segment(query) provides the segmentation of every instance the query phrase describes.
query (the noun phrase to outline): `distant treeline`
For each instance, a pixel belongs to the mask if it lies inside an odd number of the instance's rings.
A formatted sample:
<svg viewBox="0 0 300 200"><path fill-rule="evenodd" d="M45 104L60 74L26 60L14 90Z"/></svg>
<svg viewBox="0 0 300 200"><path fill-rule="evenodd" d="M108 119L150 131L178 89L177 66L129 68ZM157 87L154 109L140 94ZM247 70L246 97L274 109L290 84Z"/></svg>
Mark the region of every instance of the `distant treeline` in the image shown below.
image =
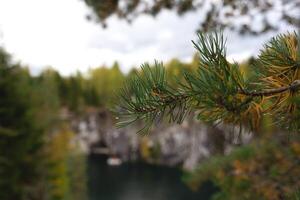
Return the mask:
<svg viewBox="0 0 300 200"><path fill-rule="evenodd" d="M70 143L74 135L69 124L58 117L62 107L78 115L83 112L89 107L110 107L115 100L115 94L125 81L135 73L135 69L124 75L117 63L110 67L104 66L90 70L84 74L79 72L74 75L66 77L61 76L59 72L50 68L45 70L37 76L32 76L27 68L11 61L11 56L4 50L0 48L0 173L0 199L11 200L77 200L84 200L86 187L85 180L85 158L79 153L78 148ZM192 69L196 64L196 56L194 61L187 64L174 59L166 65L170 76L172 82L172 75L178 75L181 69Z"/></svg>
<svg viewBox="0 0 300 200"><path fill-rule="evenodd" d="M134 68L127 74L122 73L119 65L116 61L112 66L102 66L91 69L87 73L77 72L76 74L65 77L60 75L59 72L51 68L45 69L42 73L37 76L30 76L28 69L20 67L19 71L30 79L30 84L33 88L37 87L42 90L46 90L47 92L47 99L52 102L56 102L61 107L67 108L71 111L76 112L84 111L84 108L89 107L108 107L112 106L115 100L116 94L124 82L135 74L137 70ZM196 55L191 63L186 63L182 62L177 59L174 59L165 64L170 82L173 84L177 84L177 80L182 70L191 70L196 69L197 63L198 61Z"/></svg>
<svg viewBox="0 0 300 200"><path fill-rule="evenodd" d="M11 56L0 48L0 199L9 200L86 200L85 163L85 158L78 152L78 148L70 142L74 135L68 123L61 120L59 114L63 107L78 115L85 112L88 107L107 108L112 106L116 100L116 94L123 83L132 77L136 73L136 69L132 69L128 74L123 74L118 63L108 67L104 66L92 69L85 73L78 72L74 75L66 77L61 76L58 71L50 68L46 69L37 76L32 76L27 68L11 61ZM196 70L199 60L196 55L190 63L184 63L176 59L164 64L167 70L168 80L174 86L183 79L181 70Z"/></svg>

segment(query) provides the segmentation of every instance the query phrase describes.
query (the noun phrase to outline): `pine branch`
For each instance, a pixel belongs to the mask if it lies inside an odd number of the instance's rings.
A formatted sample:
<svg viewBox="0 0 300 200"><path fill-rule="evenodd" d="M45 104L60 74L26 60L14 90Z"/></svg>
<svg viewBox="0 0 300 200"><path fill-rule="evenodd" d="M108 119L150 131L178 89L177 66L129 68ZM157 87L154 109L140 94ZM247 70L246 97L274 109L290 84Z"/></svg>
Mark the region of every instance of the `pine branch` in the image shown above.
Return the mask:
<svg viewBox="0 0 300 200"><path fill-rule="evenodd" d="M274 38L267 44L259 57L259 61L262 65L257 66L258 72L255 78L250 81L245 78L241 71L239 64L235 63L229 63L226 58L226 42L221 34L214 33L208 34L199 33L197 42L192 41L199 53L200 60L198 69L196 73L186 72L184 74L185 83L179 83L179 88L173 88L168 84L165 69L161 63L155 62L155 66L151 67L147 64L143 65L141 73L136 74L124 87L121 93L119 108L116 110L122 118L118 126L125 126L134 122L141 120L145 122L145 127L141 130L146 133L153 123L161 121L166 117L171 122L181 123L188 113L194 108L198 113L198 119L209 122L221 121L226 123L243 124L248 124L251 128L255 129L259 127L263 113L268 112L283 119L295 119L298 117L293 116L299 106L295 104L293 98L299 93L295 93L300 89L300 38L296 33L292 34L280 35ZM292 126L297 128L294 121Z"/></svg>
<svg viewBox="0 0 300 200"><path fill-rule="evenodd" d="M295 91L299 89L300 87L300 80L295 80L295 81L290 84L290 85L278 88L265 90L263 91L255 92L257 91L248 92L244 90L239 91L239 93L245 95L254 97L258 96L262 97L263 96L271 96L282 93L288 91Z"/></svg>
<svg viewBox="0 0 300 200"><path fill-rule="evenodd" d="M120 116L121 120L117 125L120 127L126 126L132 123L140 120L144 121L145 125L141 131L139 132L144 133L148 131L153 123L161 121L165 117L169 118L169 122L181 123L190 110L190 106L188 106L191 96L184 93L184 90L174 90L167 82L165 70L161 63L155 62L155 65L152 69L149 64L143 64L141 73L137 73L133 78L129 80L121 92L120 97L120 104L115 111Z"/></svg>

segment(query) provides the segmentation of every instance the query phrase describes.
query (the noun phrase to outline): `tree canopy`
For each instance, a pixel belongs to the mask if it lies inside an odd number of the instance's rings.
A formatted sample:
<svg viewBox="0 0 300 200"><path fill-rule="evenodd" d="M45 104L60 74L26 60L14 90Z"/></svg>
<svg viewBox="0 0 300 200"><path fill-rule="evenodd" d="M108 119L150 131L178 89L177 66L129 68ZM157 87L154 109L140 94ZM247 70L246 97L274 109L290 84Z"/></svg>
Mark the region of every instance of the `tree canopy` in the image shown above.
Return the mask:
<svg viewBox="0 0 300 200"><path fill-rule="evenodd" d="M1 97L0 102L0 175L0 199L35 199L40 193L41 186L39 182L41 178L40 167L42 167L39 162L41 158L41 149L43 144L42 133L43 130L39 127L34 114L32 111L33 107L32 102L27 98L31 93L28 82L29 74L26 69L21 69L20 66L12 64L9 55L2 49L0 49L0 93ZM36 179L32 179L32 177L37 177ZM27 183L25 187L24 183Z"/></svg>
<svg viewBox="0 0 300 200"><path fill-rule="evenodd" d="M115 15L130 22L134 20L138 15L145 14L155 16L159 14L163 10L174 10L180 15L197 10L202 10L204 14L204 18L199 21L199 31L206 31L218 28L228 28L233 29L243 34L244 33L259 34L271 30L276 30L278 27L278 20L298 28L300 27L300 20L299 16L300 10L300 3L296 0L291 0L287 1L283 0L270 1L266 0L227 0L223 1L197 0L144 0L91 0L83 0L91 9L93 14L88 16L88 18L101 23L103 26L107 26L106 21L110 16ZM257 28L257 24L261 24L261 28ZM274 14L277 19L274 24Z"/></svg>

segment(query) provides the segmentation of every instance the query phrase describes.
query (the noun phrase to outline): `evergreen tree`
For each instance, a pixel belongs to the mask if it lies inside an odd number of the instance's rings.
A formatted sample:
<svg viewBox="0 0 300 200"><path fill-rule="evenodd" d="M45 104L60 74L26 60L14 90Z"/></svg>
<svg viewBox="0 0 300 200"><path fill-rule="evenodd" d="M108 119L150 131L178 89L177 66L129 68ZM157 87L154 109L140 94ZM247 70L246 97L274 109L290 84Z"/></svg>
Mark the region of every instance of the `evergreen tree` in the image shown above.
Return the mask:
<svg viewBox="0 0 300 200"><path fill-rule="evenodd" d="M30 95L28 81L28 71L21 69L19 66L11 64L9 56L1 48L0 53L0 137L0 199L14 200L25 199L41 199L42 188L42 184L38 184L41 179L41 153L40 151L43 143L42 136L42 130L36 126L35 119L32 111L33 108L29 98Z"/></svg>
<svg viewBox="0 0 300 200"><path fill-rule="evenodd" d="M122 127L141 120L145 122L145 127L139 132L147 133L153 124L166 119L170 122L181 123L188 114L195 113L198 119L214 125L223 124L230 124L251 130L257 134L256 139L250 145L240 148L226 156L213 157L203 164L189 177L188 181L193 187L197 187L200 183L208 179L212 180L220 187L221 191L215 198L220 199L269 199L276 200L294 198L293 193L300 187L299 175L300 151L300 137L296 134L291 136L291 140L279 134L266 134L264 128L267 117L273 121L269 126L275 125L280 132L286 131L299 133L300 127L299 119L300 111L299 91L300 87L300 36L296 33L283 34L273 38L264 46L258 58L247 71L237 63L230 63L226 58L226 46L222 34L213 33L209 34L200 33L197 42L192 42L199 54L198 68L196 72L187 70L183 73L184 81L180 80L175 86L168 81L166 70L161 63L156 62L152 68L149 64L142 65L142 70L130 79L122 89L119 97L120 101L115 111L120 119L118 125Z"/></svg>
<svg viewBox="0 0 300 200"><path fill-rule="evenodd" d="M285 121L285 127L296 131L299 131L299 125L296 121L298 115L299 105L297 104L298 90L300 86L299 67L300 54L299 47L299 36L295 33L280 35L272 39L262 50L256 65L253 69L255 71L254 76L248 77L244 75L238 63L230 63L226 58L226 54L225 41L221 35L215 33L206 35L199 33L199 42L193 42L200 55L199 66L196 73L185 70L183 74L185 80L178 83L179 87L175 88L170 85L166 76L166 71L161 63L156 62L154 68L147 64L142 65L142 72L129 80L121 92L120 99L120 116L122 120L119 125L126 125L139 120L144 120L146 123L145 130L148 130L153 122L167 117L172 122L176 122L180 123L191 110L197 110L197 118L210 123L219 122L232 123L246 126L254 130L258 129L262 118L264 114L270 114L277 117L280 122Z"/></svg>
<svg viewBox="0 0 300 200"><path fill-rule="evenodd" d="M111 102L115 101L115 95L113 94L116 90L120 88L125 78L125 77L120 70L118 63L114 63L114 65L110 68L105 67L105 66L98 68L90 70L89 75L89 83L92 88L96 91L95 97L96 95L98 100L99 99L98 105L101 106L107 106L111 104Z"/></svg>

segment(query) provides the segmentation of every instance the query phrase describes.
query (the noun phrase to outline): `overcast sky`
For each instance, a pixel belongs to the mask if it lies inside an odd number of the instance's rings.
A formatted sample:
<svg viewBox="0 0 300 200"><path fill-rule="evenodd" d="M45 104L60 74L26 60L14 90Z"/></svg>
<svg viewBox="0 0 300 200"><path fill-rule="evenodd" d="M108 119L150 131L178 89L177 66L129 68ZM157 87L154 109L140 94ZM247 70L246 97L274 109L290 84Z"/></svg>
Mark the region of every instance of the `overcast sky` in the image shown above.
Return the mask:
<svg viewBox="0 0 300 200"><path fill-rule="evenodd" d="M13 54L15 60L19 61L29 66L32 72L36 74L46 67L51 66L65 75L73 73L77 70L84 72L90 68L99 66L105 64L110 65L115 61L119 62L124 72L126 72L133 66L137 66L146 61L152 62L155 59L166 61L172 58L179 58L185 61L190 60L195 51L190 41L196 38L195 31L202 16L201 11L186 14L182 17L178 17L175 13L165 11L155 18L148 16L142 16L136 19L131 25L124 21L120 21L113 17L108 20L108 28L103 29L101 25L87 21L85 17L89 11L83 2L78 0L0 0L0 45L5 47L8 52ZM270 33L257 37L243 37L231 32L226 32L228 47L228 54L231 59L240 60L257 53L263 43L276 33Z"/></svg>

